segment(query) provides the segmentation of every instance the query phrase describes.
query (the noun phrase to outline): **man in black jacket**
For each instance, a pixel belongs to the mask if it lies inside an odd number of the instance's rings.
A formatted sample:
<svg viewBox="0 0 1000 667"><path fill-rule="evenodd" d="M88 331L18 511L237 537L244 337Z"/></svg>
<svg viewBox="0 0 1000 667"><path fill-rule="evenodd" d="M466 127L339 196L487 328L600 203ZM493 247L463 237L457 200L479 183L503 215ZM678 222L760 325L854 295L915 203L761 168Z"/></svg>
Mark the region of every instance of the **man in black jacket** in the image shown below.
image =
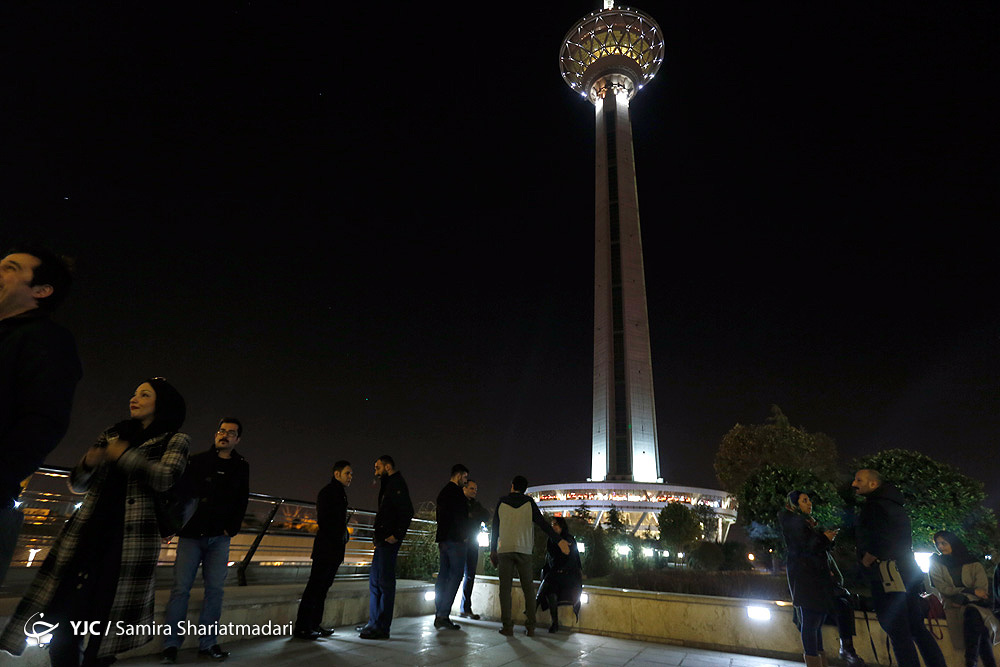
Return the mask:
<svg viewBox="0 0 1000 667"><path fill-rule="evenodd" d="M23 517L14 504L20 493L20 483L37 469L62 438L69 424L73 394L82 374L80 362L73 337L66 329L50 321L48 316L68 294L72 281L68 260L38 246L26 246L12 251L0 260L0 584L13 556Z"/></svg>
<svg viewBox="0 0 1000 667"><path fill-rule="evenodd" d="M891 640L900 667L920 667L915 644L927 667L945 667L945 659L936 641L924 624L919 597L923 584L923 576L913 557L911 523L905 509L903 496L892 484L884 481L878 471L863 468L857 472L852 483L857 495L864 498L857 520L856 535L857 551L862 571L869 582L879 623ZM880 570L880 565L892 571L892 563L906 591L887 593Z"/></svg>
<svg viewBox="0 0 1000 667"><path fill-rule="evenodd" d="M366 639L389 639L393 613L396 583L395 566L399 550L413 516L414 512L407 486L390 455L384 455L375 461L375 477L381 481L378 497L378 507L373 526L373 536L374 550L369 579L370 593L370 620L360 632L360 637Z"/></svg>
<svg viewBox="0 0 1000 667"><path fill-rule="evenodd" d="M353 473L350 463L341 459L333 465L333 480L320 491L317 500L317 516L318 530L315 537L311 557L313 562L309 578L300 603L293 633L296 638L312 640L332 635L334 630L321 627L327 593L345 556L346 544L350 540L347 528L348 514L348 502L346 490L351 484Z"/></svg>
<svg viewBox="0 0 1000 667"><path fill-rule="evenodd" d="M448 618L461 580L466 558L469 519L468 504L463 489L468 479L468 469L461 463L452 466L450 480L438 495L436 503L436 518L437 522L436 541L439 546L440 563L435 594L435 616L434 627L456 630L461 627Z"/></svg>
<svg viewBox="0 0 1000 667"><path fill-rule="evenodd" d="M464 570L463 594L460 617L477 620L481 617L472 611L472 597L479 557L479 539L482 524L490 520L490 511L477 500L478 488L477 481L469 479L463 491L469 503L469 527L466 562Z"/></svg>
<svg viewBox="0 0 1000 667"><path fill-rule="evenodd" d="M176 661L177 652L186 635L178 631L187 614L190 591L200 564L206 591L197 625L212 627L221 617L224 584L228 570L230 540L239 532L247 508L249 491L249 464L234 448L241 441L242 427L240 420L227 416L221 420L211 449L191 457L179 485L179 493L198 499L198 507L186 525L180 530L174 566L174 583L165 613L165 624L173 626L173 632L165 638L162 659L166 665ZM230 655L217 644L217 635L210 631L199 630L199 656L221 661Z"/></svg>

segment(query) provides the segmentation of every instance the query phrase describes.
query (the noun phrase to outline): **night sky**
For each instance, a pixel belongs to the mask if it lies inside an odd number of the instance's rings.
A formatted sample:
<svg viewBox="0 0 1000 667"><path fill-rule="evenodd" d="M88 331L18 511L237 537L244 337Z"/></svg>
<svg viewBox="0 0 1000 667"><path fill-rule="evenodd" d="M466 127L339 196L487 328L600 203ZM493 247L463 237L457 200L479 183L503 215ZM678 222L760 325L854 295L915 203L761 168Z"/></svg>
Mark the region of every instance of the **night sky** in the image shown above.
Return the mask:
<svg viewBox="0 0 1000 667"><path fill-rule="evenodd" d="M434 499L454 462L466 463L490 506L518 472L534 483L578 481L589 475L592 389L594 110L559 79L557 56L563 35L596 1L521 3L483 3L231 3L115 5L26 3L2 9L0 245L35 237L78 258L78 288L56 318L75 332L85 368L69 433L48 462L71 466L103 428L124 417L131 392L146 376L165 375L189 400L187 431L206 449L220 415L241 416L254 491L312 500L339 457L355 463L352 505L375 507L370 464L382 452L394 455L417 503ZM892 446L920 450L986 482L991 507L1000 499L1000 470L995 445L1000 423L996 222L998 218L998 5L994 3L683 2L641 3L666 31L666 58L657 76L632 102L662 474L669 483L716 487L711 461L722 436L736 423L762 423L776 402L795 425L835 437L844 460Z"/></svg>

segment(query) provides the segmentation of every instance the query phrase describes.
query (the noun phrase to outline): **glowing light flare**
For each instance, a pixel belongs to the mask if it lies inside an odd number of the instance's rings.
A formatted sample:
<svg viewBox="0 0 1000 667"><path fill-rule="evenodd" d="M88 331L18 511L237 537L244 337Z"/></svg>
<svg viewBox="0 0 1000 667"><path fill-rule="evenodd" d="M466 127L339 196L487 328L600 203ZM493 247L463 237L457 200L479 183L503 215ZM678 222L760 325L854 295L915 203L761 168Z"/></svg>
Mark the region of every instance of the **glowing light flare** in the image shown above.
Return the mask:
<svg viewBox="0 0 1000 667"><path fill-rule="evenodd" d="M423 596L425 601L433 601L435 598L435 592L433 591L425 591Z"/></svg>
<svg viewBox="0 0 1000 667"><path fill-rule="evenodd" d="M760 621L769 621L771 617L771 613L768 608L759 606L749 606L746 608L748 618Z"/></svg>
<svg viewBox="0 0 1000 667"><path fill-rule="evenodd" d="M930 565L930 561L932 554L929 552L914 552L914 557L919 567L925 574L929 572Z"/></svg>
<svg viewBox="0 0 1000 667"><path fill-rule="evenodd" d="M577 548L579 553L585 553L585 544L582 542L577 542Z"/></svg>

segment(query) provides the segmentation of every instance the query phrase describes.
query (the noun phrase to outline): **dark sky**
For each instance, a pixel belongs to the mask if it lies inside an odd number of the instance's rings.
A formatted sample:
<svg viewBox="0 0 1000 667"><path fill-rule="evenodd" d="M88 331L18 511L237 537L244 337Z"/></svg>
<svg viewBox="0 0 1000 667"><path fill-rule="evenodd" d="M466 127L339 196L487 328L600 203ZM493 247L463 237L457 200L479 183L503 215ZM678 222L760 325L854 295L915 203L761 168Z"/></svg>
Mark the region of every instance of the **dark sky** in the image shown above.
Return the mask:
<svg viewBox="0 0 1000 667"><path fill-rule="evenodd" d="M312 499L335 459L348 458L360 472L350 501L374 508L369 469L377 454L394 454L417 502L433 499L455 461L467 463L490 504L518 472L534 483L576 481L588 476L591 426L594 111L558 77L557 54L564 33L597 2L557 2L482 3L231 3L116 5L28 3L2 9L2 57L0 246L27 235L78 257L79 286L58 317L76 333L85 369L69 434L49 461L70 466L103 428L123 417L133 388L146 376L165 375L186 395L196 448L207 447L219 415L240 415L255 491ZM921 450L986 482L994 505L1000 491L995 442L1000 422L996 222L998 218L998 6L994 3L684 2L643 3L666 33L666 57L657 77L632 102L662 472L669 483L715 486L711 462L721 436L736 423L762 423L777 402L795 424L836 438L844 459L894 446Z"/></svg>

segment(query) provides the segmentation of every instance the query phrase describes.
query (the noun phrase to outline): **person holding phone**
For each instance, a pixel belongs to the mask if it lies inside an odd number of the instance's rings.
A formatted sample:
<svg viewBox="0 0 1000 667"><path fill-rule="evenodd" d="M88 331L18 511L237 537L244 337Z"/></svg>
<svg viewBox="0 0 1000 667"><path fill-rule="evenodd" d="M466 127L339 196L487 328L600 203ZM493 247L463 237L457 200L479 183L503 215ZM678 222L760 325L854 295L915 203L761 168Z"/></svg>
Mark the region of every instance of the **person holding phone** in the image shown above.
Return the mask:
<svg viewBox="0 0 1000 667"><path fill-rule="evenodd" d="M823 649L821 628L828 615L834 616L840 632L840 657L853 667L862 667L866 664L857 654L853 646L854 618L842 577L830 552L839 529L822 530L812 516L813 506L810 496L803 491L795 490L788 493L787 502L778 517L786 547L786 560L788 584L799 621L805 661L808 667L826 667L827 661Z"/></svg>

